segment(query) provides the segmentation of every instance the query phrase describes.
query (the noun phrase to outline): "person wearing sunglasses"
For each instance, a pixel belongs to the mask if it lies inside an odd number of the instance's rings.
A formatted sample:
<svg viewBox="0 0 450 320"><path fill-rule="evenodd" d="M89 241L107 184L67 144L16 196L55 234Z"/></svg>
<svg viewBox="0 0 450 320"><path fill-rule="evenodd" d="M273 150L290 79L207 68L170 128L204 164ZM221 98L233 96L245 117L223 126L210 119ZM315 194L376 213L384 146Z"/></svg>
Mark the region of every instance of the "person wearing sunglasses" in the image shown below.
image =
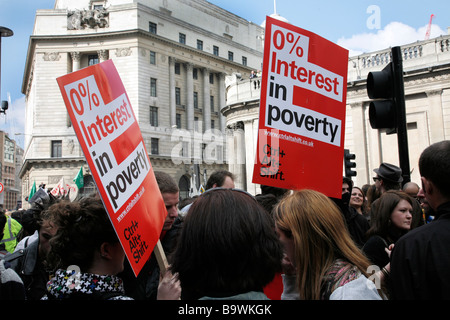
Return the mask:
<svg viewBox="0 0 450 320"><path fill-rule="evenodd" d="M401 190L401 183L403 180L402 171L399 167L389 163L383 162L380 167L373 170L376 174L376 176L372 178L375 183L377 189L381 194L389 190Z"/></svg>

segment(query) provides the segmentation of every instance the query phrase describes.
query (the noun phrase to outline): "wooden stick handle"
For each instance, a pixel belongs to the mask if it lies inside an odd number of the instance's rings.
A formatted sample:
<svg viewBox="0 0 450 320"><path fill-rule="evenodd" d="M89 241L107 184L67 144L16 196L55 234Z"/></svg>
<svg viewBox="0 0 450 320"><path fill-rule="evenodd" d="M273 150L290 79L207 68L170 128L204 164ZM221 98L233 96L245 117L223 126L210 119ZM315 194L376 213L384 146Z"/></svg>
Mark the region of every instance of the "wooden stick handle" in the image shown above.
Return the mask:
<svg viewBox="0 0 450 320"><path fill-rule="evenodd" d="M160 270L160 274L164 274L168 268L168 263L164 250L160 241L159 239L154 249L154 251Z"/></svg>

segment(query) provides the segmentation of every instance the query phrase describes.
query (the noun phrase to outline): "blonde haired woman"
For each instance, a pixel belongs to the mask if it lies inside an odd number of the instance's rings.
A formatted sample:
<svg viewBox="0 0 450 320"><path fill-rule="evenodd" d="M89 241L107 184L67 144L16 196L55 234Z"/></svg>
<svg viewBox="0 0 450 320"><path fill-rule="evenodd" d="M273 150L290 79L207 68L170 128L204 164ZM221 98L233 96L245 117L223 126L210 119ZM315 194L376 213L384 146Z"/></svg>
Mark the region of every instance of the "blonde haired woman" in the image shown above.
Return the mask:
<svg viewBox="0 0 450 320"><path fill-rule="evenodd" d="M355 299L381 299L374 282L367 279L370 262L361 252L352 240L346 228L342 214L335 204L322 193L312 190L301 190L293 193L282 200L274 209L274 217L277 231L280 241L284 244L287 257L291 262L296 271L296 277L285 277L285 288L292 287L292 280L296 278L295 288L298 292L298 299L314 300ZM287 283L290 278L291 283Z"/></svg>

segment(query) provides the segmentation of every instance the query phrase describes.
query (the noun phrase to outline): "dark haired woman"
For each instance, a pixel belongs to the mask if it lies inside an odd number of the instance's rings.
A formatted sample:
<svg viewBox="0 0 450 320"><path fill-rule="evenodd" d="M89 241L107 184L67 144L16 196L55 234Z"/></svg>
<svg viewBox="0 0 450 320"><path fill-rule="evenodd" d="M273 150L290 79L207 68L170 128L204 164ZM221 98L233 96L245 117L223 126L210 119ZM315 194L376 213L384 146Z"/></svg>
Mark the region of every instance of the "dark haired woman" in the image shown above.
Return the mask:
<svg viewBox="0 0 450 320"><path fill-rule="evenodd" d="M172 272L178 273L182 289L182 299L267 299L263 292L263 288L273 279L276 273L281 271L281 262L283 255L282 248L275 233L273 223L270 217L251 195L243 191L234 189L214 188L206 191L194 202L187 214L177 247L172 257Z"/></svg>
<svg viewBox="0 0 450 320"><path fill-rule="evenodd" d="M413 199L404 192L396 190L389 190L383 194L374 204L372 208L371 221L371 227L367 233L368 239L363 247L363 251L372 263L381 269L387 265L390 261L389 254L384 250L388 248L411 229L411 224L413 220Z"/></svg>
<svg viewBox="0 0 450 320"><path fill-rule="evenodd" d="M91 196L75 202L62 201L53 205L44 213L57 219L58 231L50 241L49 263L56 269L55 277L50 280L47 286L47 295L42 299L115 300L133 300L124 294L123 280L116 275L123 270L125 254L102 202L98 196ZM159 298L171 298L176 299L180 292L179 288L173 287L173 282L169 282L171 290L165 291L167 295ZM161 282L167 285L167 280ZM175 296L170 296L173 292Z"/></svg>

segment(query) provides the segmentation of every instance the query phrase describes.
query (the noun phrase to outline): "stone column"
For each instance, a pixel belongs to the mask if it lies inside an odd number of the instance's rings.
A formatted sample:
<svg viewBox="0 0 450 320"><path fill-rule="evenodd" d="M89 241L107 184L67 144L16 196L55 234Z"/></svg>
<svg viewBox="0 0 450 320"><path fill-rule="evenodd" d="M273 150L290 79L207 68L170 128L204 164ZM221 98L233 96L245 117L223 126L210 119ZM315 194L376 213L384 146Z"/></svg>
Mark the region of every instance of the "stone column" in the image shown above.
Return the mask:
<svg viewBox="0 0 450 320"><path fill-rule="evenodd" d="M81 57L80 52L71 52L72 64L72 72L79 70L81 66L80 63L80 59Z"/></svg>
<svg viewBox="0 0 450 320"><path fill-rule="evenodd" d="M98 51L99 61L100 63L105 61L108 60L109 56L109 54L108 50L103 49Z"/></svg>
<svg viewBox="0 0 450 320"><path fill-rule="evenodd" d="M72 72L74 72L80 69L81 67L80 61L81 57L81 56L80 52L70 52L70 53L72 60ZM72 124L69 114L67 112L66 117L66 126L71 128ZM80 149L81 151L81 148Z"/></svg>
<svg viewBox="0 0 450 320"><path fill-rule="evenodd" d="M203 118L204 126L203 124L204 131L210 130L211 128L211 116L210 95L210 87L209 76L210 72L208 68L204 68L203 71L203 102Z"/></svg>
<svg viewBox="0 0 450 320"><path fill-rule="evenodd" d="M232 133L230 140L227 146L229 154L229 168L231 172L235 175L235 182L236 188L238 188L246 190L246 170L245 163L246 147L244 127L244 123L240 121L230 126Z"/></svg>
<svg viewBox="0 0 450 320"><path fill-rule="evenodd" d="M246 190L250 193L254 195L260 192L257 188L259 185L254 184L252 181L253 173L255 158L255 152L256 150L259 119L252 120L244 121L244 127L245 151L244 149L245 157L246 187Z"/></svg>
<svg viewBox="0 0 450 320"><path fill-rule="evenodd" d="M363 105L363 102L359 102L355 103L351 103L350 108L351 112L350 113L352 124L352 133L353 147L351 151L353 153L357 156L355 161L357 165L355 169L357 173L357 176L353 178L355 185L361 186L371 179L373 171L369 171L369 167L367 151L367 143L368 145L367 137L365 133L365 125L367 122L365 116Z"/></svg>
<svg viewBox="0 0 450 320"><path fill-rule="evenodd" d="M175 126L176 124L176 107L175 86L175 67L176 59L172 57L169 57L169 99L170 119L170 123L171 127Z"/></svg>
<svg viewBox="0 0 450 320"><path fill-rule="evenodd" d="M219 114L220 130L223 134L224 133L226 125L226 119L224 115L221 113L222 109L226 107L225 86L225 73L219 73Z"/></svg>
<svg viewBox="0 0 450 320"><path fill-rule="evenodd" d="M443 116L442 111L442 88L437 90L427 91L426 94L428 98L429 104L428 110L430 117L429 119L430 141L431 144L445 139L444 128Z"/></svg>
<svg viewBox="0 0 450 320"><path fill-rule="evenodd" d="M193 130L194 128L194 107L193 90L194 92L193 85L193 64L191 63L187 63L185 64L186 68L186 90L187 100L186 111L187 129L189 130Z"/></svg>

